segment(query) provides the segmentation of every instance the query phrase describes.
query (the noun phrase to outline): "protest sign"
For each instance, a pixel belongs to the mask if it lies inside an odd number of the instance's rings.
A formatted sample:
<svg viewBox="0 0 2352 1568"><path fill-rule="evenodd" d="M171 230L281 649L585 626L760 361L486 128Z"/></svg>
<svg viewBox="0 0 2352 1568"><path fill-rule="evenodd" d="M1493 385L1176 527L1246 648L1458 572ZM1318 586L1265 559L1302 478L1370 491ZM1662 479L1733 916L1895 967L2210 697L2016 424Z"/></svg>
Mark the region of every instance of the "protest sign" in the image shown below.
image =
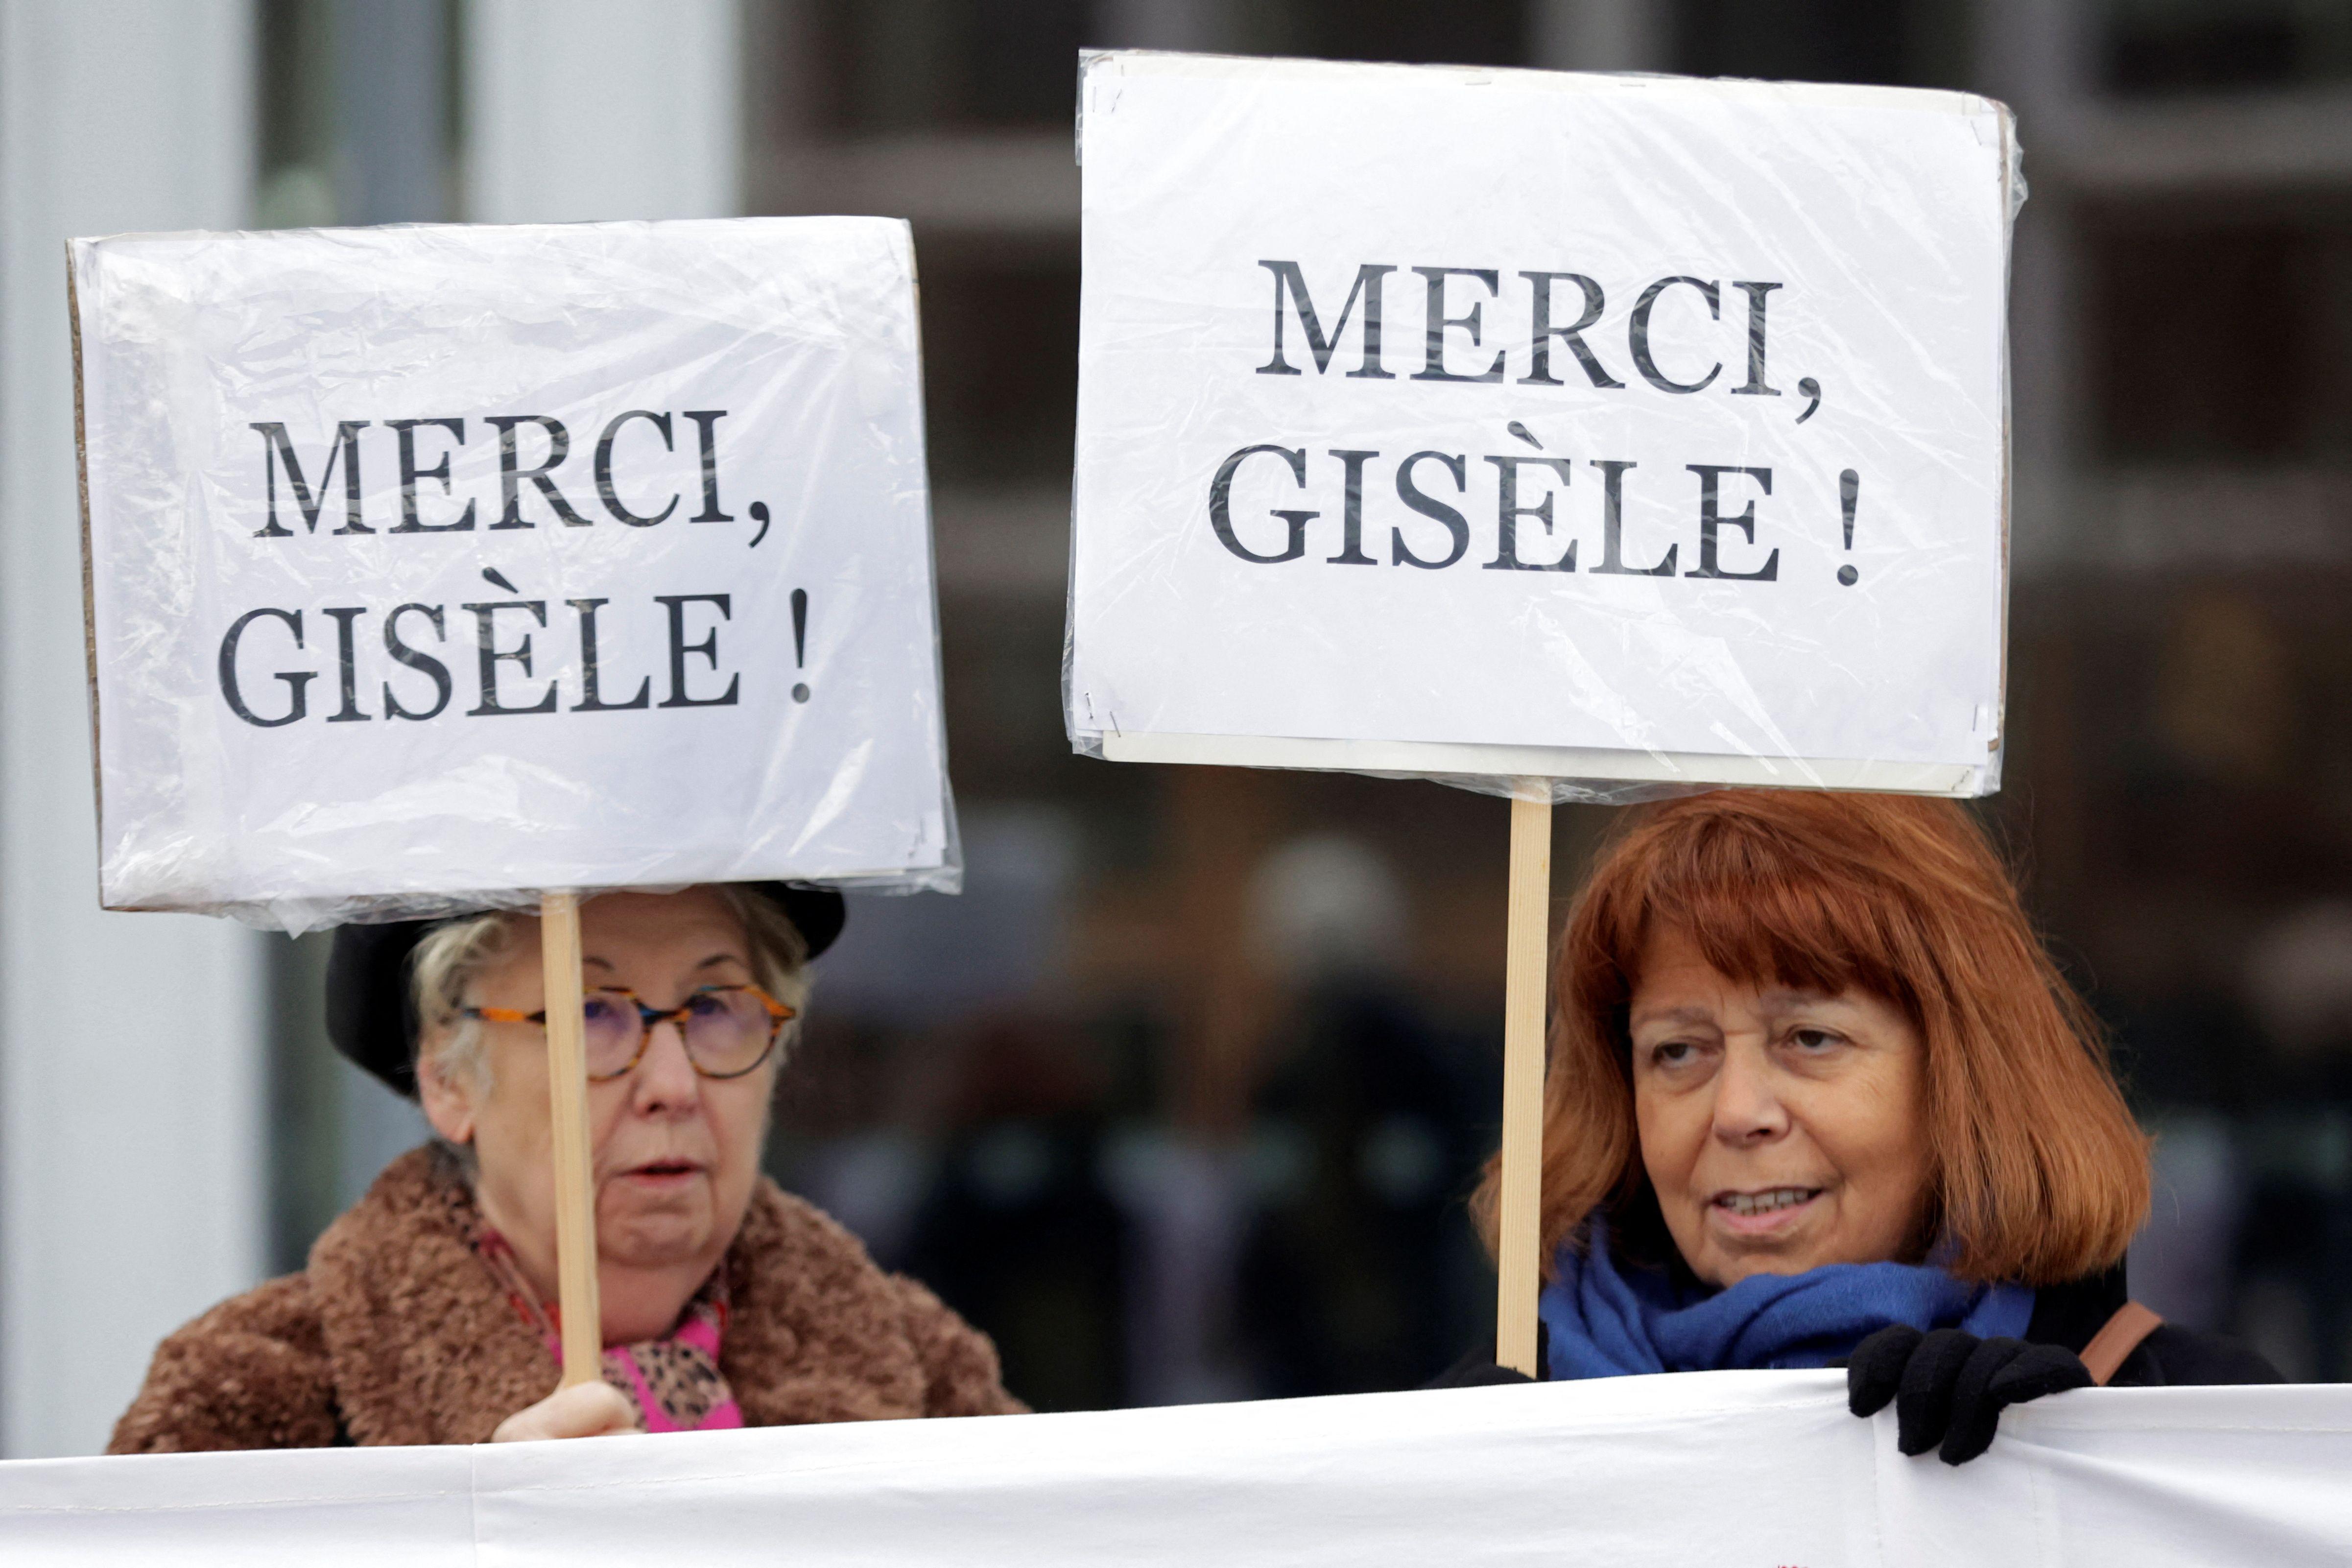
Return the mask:
<svg viewBox="0 0 2352 1568"><path fill-rule="evenodd" d="M602 1344L583 1030L578 895L601 889L773 879L952 889L959 875L945 769L910 231L893 219L823 218L115 237L69 245L103 904L221 913L285 929L537 902L541 913L564 1386L597 1379Z"/></svg>
<svg viewBox="0 0 2352 1568"><path fill-rule="evenodd" d="M952 886L956 874L940 711L911 245L900 221L824 218L124 237L72 243L104 904L115 908L209 910L295 930L345 919L527 900L535 890L787 879L847 885Z"/></svg>
<svg viewBox="0 0 2352 1568"><path fill-rule="evenodd" d="M1500 1360L1532 1371L1550 802L1717 783L1986 794L2000 777L2006 577L2006 268L2010 225L2022 189L2008 111L1962 93L1115 52L1087 58L1080 90L1084 266L1066 720L1075 747L1113 760L1327 768L1431 776L1514 795L1498 1257Z"/></svg>
<svg viewBox="0 0 2352 1568"><path fill-rule="evenodd" d="M2004 591L2005 256L2018 184L2007 111L1961 93L1115 53L1090 58L1083 79L1084 261L1067 718L1074 741L1109 758L1323 767L1455 776L1823 785L1979 795L1999 777Z"/></svg>
<svg viewBox="0 0 2352 1568"><path fill-rule="evenodd" d="M1678 1373L1567 1384L1066 1415L845 1424L554 1443L183 1455L0 1464L0 1547L15 1565L404 1563L639 1564L673 1560L688 1538L698 1564L773 1563L783 1549L800 1568L884 1563L1036 1568L1375 1563L1717 1564L1735 1568L1916 1568L1937 1563L2011 1568L2208 1568L2216 1563L2341 1563L2352 1551L2342 1476L2352 1464L2352 1389L2336 1386L2083 1390L2007 1410L1990 1452L1960 1468L1897 1455L1893 1412L1863 1422L1848 1415L1837 1373Z"/></svg>

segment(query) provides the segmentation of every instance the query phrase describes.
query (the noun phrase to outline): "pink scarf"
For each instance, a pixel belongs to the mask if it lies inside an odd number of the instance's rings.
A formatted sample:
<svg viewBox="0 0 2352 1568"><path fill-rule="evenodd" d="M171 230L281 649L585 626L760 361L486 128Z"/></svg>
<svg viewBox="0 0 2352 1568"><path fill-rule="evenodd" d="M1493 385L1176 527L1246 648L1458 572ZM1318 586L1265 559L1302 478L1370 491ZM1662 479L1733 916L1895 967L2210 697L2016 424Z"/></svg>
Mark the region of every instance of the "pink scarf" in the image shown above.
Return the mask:
<svg viewBox="0 0 2352 1568"><path fill-rule="evenodd" d="M720 1370L719 1358L728 1310L721 1269L716 1271L688 1305L673 1332L663 1338L605 1347L602 1358L603 1380L632 1400L641 1430L654 1433L742 1427L744 1417ZM561 1364L560 1313L556 1306L541 1301L523 1276L509 1243L485 1222L471 1237L473 1245L527 1325L540 1334L551 1358Z"/></svg>

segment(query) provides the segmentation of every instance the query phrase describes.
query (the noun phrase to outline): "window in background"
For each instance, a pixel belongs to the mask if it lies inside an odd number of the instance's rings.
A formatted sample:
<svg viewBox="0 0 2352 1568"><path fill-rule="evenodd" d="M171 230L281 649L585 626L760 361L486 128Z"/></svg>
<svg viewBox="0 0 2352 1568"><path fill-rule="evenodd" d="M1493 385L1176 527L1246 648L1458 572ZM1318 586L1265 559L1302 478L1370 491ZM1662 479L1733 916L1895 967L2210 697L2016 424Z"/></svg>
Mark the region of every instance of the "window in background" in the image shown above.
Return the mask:
<svg viewBox="0 0 2352 1568"><path fill-rule="evenodd" d="M1078 264L1076 237L1037 240L919 237L926 406L932 481L942 488L1048 483L1066 490L1072 469L1077 372Z"/></svg>
<svg viewBox="0 0 2352 1568"><path fill-rule="evenodd" d="M814 50L835 68L807 78L821 97L809 117L814 125L841 136L899 135L927 132L1067 127L1073 122L1076 51L1087 42L1087 0L815 0Z"/></svg>
<svg viewBox="0 0 2352 1568"><path fill-rule="evenodd" d="M2116 463L2341 464L2352 459L2352 205L2308 198L2246 210L2212 203L2094 211L2085 226L2086 353L2099 457Z"/></svg>
<svg viewBox="0 0 2352 1568"><path fill-rule="evenodd" d="M1959 86L1969 74L1971 10L1962 0L1671 0L1675 71L1699 76L1918 86Z"/></svg>
<svg viewBox="0 0 2352 1568"><path fill-rule="evenodd" d="M2120 97L2141 97L2287 89L2352 80L2352 10L2338 0L2108 0L2099 43L2098 63L2104 86Z"/></svg>
<svg viewBox="0 0 2352 1568"><path fill-rule="evenodd" d="M1528 63L1529 28L1527 0L1453 0L1447 5L1431 5L1423 0L1282 0L1278 3L1243 7L1240 21L1240 52L1336 59L1413 63L1511 66Z"/></svg>
<svg viewBox="0 0 2352 1568"><path fill-rule="evenodd" d="M931 132L1065 129L1073 122L1076 52L1113 42L1132 8L1073 0L816 0L814 33L815 49L840 68L811 79L820 96L810 122L839 137L875 137ZM1226 38L1201 45L1247 53L1346 59L1502 65L1526 63L1528 0L1257 0L1228 7L1203 7L1189 31L1225 32Z"/></svg>
<svg viewBox="0 0 2352 1568"><path fill-rule="evenodd" d="M269 228L326 226L337 221L337 199L334 173L339 138L334 121L331 6L320 0L262 0L258 26L261 54L260 174L256 200L256 226Z"/></svg>
<svg viewBox="0 0 2352 1568"><path fill-rule="evenodd" d="M262 0L259 7L260 174L256 201L257 227L284 227L442 220L457 216L457 151L462 145L458 0Z"/></svg>

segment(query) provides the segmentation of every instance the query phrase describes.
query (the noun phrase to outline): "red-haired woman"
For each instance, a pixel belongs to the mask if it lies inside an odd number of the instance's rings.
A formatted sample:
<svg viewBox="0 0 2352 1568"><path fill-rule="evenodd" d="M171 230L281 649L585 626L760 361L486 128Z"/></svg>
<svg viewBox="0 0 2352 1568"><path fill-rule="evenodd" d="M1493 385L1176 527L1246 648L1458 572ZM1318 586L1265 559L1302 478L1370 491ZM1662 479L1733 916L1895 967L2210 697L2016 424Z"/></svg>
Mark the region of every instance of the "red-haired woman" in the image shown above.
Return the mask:
<svg viewBox="0 0 2352 1568"><path fill-rule="evenodd" d="M1857 1415L1896 1403L1901 1449L1958 1463L1984 1451L2005 1405L2098 1380L2126 1384L2277 1382L2279 1374L2250 1350L2127 1308L2122 1259L2150 1203L2146 1142L2124 1103L2087 1010L2047 958L1999 860L1968 815L1951 802L1894 796L1726 790L1636 809L1601 857L1570 918L1558 955L1543 1139L1544 1372L1554 1380L1675 1371L1845 1364ZM1496 1175L1473 1205L1491 1227Z"/></svg>

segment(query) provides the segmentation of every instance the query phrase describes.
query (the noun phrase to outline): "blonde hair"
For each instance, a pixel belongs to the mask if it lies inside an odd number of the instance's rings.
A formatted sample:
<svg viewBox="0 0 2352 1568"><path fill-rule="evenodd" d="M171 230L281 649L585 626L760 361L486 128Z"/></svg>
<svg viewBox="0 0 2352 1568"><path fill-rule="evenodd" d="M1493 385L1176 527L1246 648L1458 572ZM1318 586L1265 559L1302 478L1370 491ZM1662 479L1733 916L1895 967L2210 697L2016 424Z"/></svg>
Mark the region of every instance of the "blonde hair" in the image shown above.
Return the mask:
<svg viewBox="0 0 2352 1568"><path fill-rule="evenodd" d="M465 1078L478 1089L488 1088L489 1069L479 1021L464 1016L467 992L481 973L513 955L530 916L523 911L497 910L437 926L419 940L409 959L410 994L418 1025L414 1047L418 1076L422 1078L427 1044L438 1037L433 1063L442 1071ZM754 984L797 1011L804 1008L810 986L804 939L777 901L740 885L715 884L708 888L740 921L745 931ZM785 1055L797 1039L798 1020L793 1020L780 1043Z"/></svg>

